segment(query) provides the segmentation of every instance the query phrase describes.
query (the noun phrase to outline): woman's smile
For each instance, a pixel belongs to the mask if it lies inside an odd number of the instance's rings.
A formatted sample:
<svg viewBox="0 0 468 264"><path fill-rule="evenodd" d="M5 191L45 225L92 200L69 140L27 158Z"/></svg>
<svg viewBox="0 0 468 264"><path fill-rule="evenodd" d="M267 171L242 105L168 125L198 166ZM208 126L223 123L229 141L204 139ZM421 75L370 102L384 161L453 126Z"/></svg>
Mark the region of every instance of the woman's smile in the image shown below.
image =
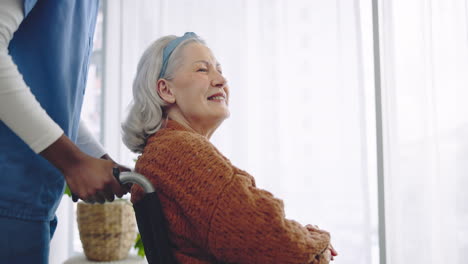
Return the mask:
<svg viewBox="0 0 468 264"><path fill-rule="evenodd" d="M221 102L226 103L226 95L223 93L217 93L213 95L209 97L208 96L208 100L214 102Z"/></svg>

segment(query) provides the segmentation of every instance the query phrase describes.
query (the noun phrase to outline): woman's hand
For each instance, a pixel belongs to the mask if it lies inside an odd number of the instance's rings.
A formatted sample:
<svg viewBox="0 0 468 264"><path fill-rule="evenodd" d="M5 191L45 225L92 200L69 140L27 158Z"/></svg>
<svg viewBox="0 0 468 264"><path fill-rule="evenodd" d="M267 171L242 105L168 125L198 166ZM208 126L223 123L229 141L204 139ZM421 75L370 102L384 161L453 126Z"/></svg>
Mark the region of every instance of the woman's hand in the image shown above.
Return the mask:
<svg viewBox="0 0 468 264"><path fill-rule="evenodd" d="M329 261L333 261L335 256L338 256L338 253L330 243L327 249L325 252L318 256L321 256L329 253L330 258L329 258L328 262L324 262L324 263L328 263ZM319 227L315 225L311 225L309 224L305 227L310 231L324 231L320 229L319 228ZM324 259L323 257L321 260L322 261L327 258L326 257L326 255ZM316 262L321 264L323 263L321 262Z"/></svg>
<svg viewBox="0 0 468 264"><path fill-rule="evenodd" d="M326 249L322 254L316 256L315 260L310 263L311 264L329 264L329 263L331 260L331 253L330 249Z"/></svg>

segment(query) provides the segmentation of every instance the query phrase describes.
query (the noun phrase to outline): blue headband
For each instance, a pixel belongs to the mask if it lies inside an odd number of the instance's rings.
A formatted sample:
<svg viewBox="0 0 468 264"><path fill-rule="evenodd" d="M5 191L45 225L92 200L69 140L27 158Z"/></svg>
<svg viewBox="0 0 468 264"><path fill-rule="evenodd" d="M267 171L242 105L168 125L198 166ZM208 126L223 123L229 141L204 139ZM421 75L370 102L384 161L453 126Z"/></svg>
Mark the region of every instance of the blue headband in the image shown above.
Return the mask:
<svg viewBox="0 0 468 264"><path fill-rule="evenodd" d="M195 33L191 32L187 32L181 37L179 37L169 42L167 46L163 49L163 61L161 70L158 79L159 79L163 77L166 71L167 66L169 57L178 45L183 41L187 39L194 38L198 38L198 37Z"/></svg>

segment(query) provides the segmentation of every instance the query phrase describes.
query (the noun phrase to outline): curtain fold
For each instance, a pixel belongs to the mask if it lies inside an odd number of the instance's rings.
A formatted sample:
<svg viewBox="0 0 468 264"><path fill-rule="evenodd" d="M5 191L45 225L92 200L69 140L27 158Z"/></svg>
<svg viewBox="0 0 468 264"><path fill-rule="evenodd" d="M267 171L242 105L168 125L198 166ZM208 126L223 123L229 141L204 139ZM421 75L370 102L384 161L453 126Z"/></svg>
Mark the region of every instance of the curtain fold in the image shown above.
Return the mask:
<svg viewBox="0 0 468 264"><path fill-rule="evenodd" d="M468 108L464 100L468 95L468 61L467 16L466 1L460 0L445 1L435 0L404 1L400 0L382 1L381 20L383 26L381 30L383 91L385 131L385 165L387 169L385 174L387 249L388 263L465 263L468 255L468 208L466 204L468 196L464 190L468 184L466 158L468 154Z"/></svg>

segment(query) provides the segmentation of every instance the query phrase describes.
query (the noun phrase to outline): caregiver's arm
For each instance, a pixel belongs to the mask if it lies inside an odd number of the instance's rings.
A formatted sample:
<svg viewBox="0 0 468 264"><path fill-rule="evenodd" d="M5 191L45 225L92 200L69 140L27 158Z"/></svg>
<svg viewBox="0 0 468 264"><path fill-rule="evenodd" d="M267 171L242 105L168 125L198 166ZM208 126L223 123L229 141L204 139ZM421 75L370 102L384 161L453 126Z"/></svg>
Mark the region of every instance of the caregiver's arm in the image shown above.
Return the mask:
<svg viewBox="0 0 468 264"><path fill-rule="evenodd" d="M0 2L0 120L25 142L35 153L39 153L62 172L71 190L81 198L87 200L93 198L99 192L105 193L107 197L114 194L121 196L124 192L112 174L113 162L93 158L84 153L64 134L62 129L52 120L40 105L23 79L8 51L8 47L14 33L19 27L24 18L23 0L9 0Z"/></svg>
<svg viewBox="0 0 468 264"><path fill-rule="evenodd" d="M29 146L35 153L39 153L58 139L63 134L63 130L51 119L40 105L33 95L20 74L17 67L9 53L8 46L15 32L23 20L23 15L22 0L9 0L7 1L0 1L0 120L3 122Z"/></svg>
<svg viewBox="0 0 468 264"><path fill-rule="evenodd" d="M80 150L88 155L93 157L112 161L115 164L119 167L120 171L131 171L131 169L115 162L104 149L102 145L94 138L85 122L81 119L80 121L77 140L76 144ZM132 184L125 184L125 191L128 192L129 188Z"/></svg>

